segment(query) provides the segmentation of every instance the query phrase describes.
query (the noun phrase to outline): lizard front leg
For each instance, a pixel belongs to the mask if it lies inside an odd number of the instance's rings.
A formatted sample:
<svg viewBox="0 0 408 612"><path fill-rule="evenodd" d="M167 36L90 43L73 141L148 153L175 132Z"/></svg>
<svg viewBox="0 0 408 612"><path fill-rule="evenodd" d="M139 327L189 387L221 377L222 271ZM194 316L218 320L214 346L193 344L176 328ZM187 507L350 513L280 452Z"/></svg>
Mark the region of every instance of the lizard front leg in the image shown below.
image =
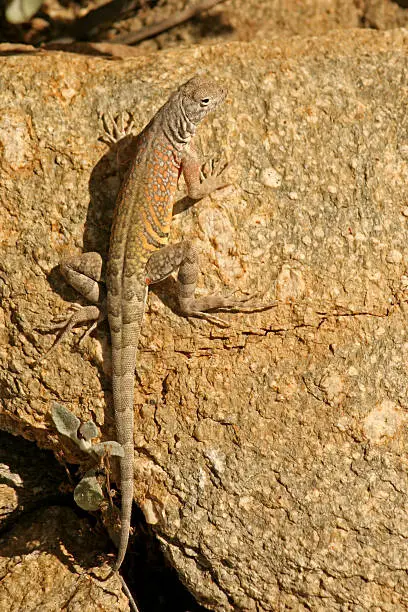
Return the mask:
<svg viewBox="0 0 408 612"><path fill-rule="evenodd" d="M106 318L106 301L104 291L99 282L101 277L102 259L98 252L90 252L77 256L72 256L64 259L60 264L60 269L67 282L92 304L87 306L83 306L76 307L75 312L52 326L50 330L63 329L62 333L42 358L43 359L47 357L51 351L55 349L72 329L75 325L86 323L92 323L80 341L81 342L93 331L98 324Z"/></svg>
<svg viewBox="0 0 408 612"><path fill-rule="evenodd" d="M181 167L187 188L188 196L192 199L197 200L201 199L216 190L227 186L230 184L225 175L231 164L224 163L221 157L215 164L210 163L210 170L208 176L204 175L202 162L199 153L192 143L188 144L181 161Z"/></svg>
<svg viewBox="0 0 408 612"><path fill-rule="evenodd" d="M178 301L181 313L186 316L191 316L201 318L225 327L229 324L208 312L216 310L238 312L255 312L269 309L277 305L276 301L266 304L252 304L253 296L237 300L227 296L215 295L204 296L199 298L194 298L199 269L197 252L191 241L187 240L176 244L165 247L152 254L146 265L147 283L152 284L167 278L173 272L178 270Z"/></svg>

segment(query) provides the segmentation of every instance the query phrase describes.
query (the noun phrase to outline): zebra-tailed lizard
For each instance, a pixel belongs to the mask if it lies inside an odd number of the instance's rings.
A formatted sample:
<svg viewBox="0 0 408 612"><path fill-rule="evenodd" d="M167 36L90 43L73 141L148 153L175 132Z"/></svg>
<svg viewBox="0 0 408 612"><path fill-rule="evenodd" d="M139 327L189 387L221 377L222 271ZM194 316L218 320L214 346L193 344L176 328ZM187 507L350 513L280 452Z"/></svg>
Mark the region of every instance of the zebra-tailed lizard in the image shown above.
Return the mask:
<svg viewBox="0 0 408 612"><path fill-rule="evenodd" d="M203 318L216 323L221 321L207 311L219 309L252 312L256 310L270 308L274 303L262 306L242 306L249 299L237 300L219 296L194 297L198 273L197 254L191 242L187 240L167 246L173 207L173 197L182 171L190 198L197 200L228 184L225 178L225 169L218 163L210 176L202 180L200 159L191 142L198 125L205 116L222 102L226 95L225 89L209 78L195 77L184 84L174 93L139 135L135 145L129 170L118 195L111 234L107 271L107 300L101 299L99 284L101 269L101 256L96 253L88 253L64 261L61 265L62 272L70 284L94 304L78 310L60 326L65 328L60 340L75 324L94 321L92 328L108 314L112 345L112 383L117 438L125 452L120 461L121 489L121 527L118 554L113 570L118 571L125 556L128 543L133 495L133 472L134 450L133 445L135 364L138 343L149 285L161 281L178 269L178 301L181 314ZM102 301L101 307L94 305Z"/></svg>

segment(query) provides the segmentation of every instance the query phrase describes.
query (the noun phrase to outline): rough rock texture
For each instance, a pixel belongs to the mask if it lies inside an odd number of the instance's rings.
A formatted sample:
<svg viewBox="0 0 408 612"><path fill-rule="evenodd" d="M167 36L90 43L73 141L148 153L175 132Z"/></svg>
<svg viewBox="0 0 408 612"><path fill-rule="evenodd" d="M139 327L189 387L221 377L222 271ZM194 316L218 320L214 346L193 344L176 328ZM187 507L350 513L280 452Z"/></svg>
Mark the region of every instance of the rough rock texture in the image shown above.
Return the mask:
<svg viewBox="0 0 408 612"><path fill-rule="evenodd" d="M99 572L97 553L101 543L95 540L86 520L80 521L71 509L58 507L51 507L38 510L24 517L13 530L7 533L6 537L0 540L0 609L8 612L55 611L59 610L97 612L124 611L130 609L125 596L122 592L119 579L116 575L106 582L97 580L90 572Z"/></svg>
<svg viewBox="0 0 408 612"><path fill-rule="evenodd" d="M98 111L132 109L139 129L176 86L201 69L229 83L228 103L199 130L206 149L235 159L235 184L175 217L171 240L194 237L202 256L202 291L260 291L279 300L277 309L253 315L224 315L232 325L227 330L177 317L163 286L151 295L140 349L135 404L135 498L182 578L201 603L214 610L394 610L407 608L407 380L408 210L407 31L385 33L351 31L314 39L294 39L276 47L242 43L177 51L117 62L54 53L4 58L0 96L0 194L2 205L0 284L2 294L0 363L1 427L55 450L63 448L66 461L82 461L72 447L56 436L49 417L51 399L61 402L84 420L92 418L109 440L113 433L107 328L102 328L79 349L72 335L47 362L36 363L53 338L35 331L77 299L55 268L64 249L98 249L105 255L117 179L112 157L98 140Z"/></svg>
<svg viewBox="0 0 408 612"><path fill-rule="evenodd" d="M63 469L56 461L50 451L39 451L35 445L25 440L0 431L0 530L4 530L18 516L33 509L39 504L44 504L48 501L54 499L66 486L66 475Z"/></svg>
<svg viewBox="0 0 408 612"><path fill-rule="evenodd" d="M129 610L126 598L122 593L119 580L115 577L106 582L97 581L102 557L98 556L106 547L108 537L100 532L96 538L89 521L76 515L71 509L51 505L62 499L60 494L64 487L68 492L66 474L49 451L40 450L33 444L0 431L0 609L9 612L54 611L63 609L72 612L78 610L100 611ZM109 570L105 567L104 574Z"/></svg>
<svg viewBox="0 0 408 612"><path fill-rule="evenodd" d="M145 27L162 21L195 4L197 0L162 0L152 5L148 2L142 4L136 15L116 22L101 29L99 39L104 42L75 43L53 42L48 46L54 49L58 48L84 54L126 57L141 55L182 45L201 44L213 44L217 42L236 41L271 41L279 45L283 38L295 35L321 35L335 29L368 28L383 30L408 26L408 10L403 8L405 0L313 0L226 0L192 19L159 35L132 46L108 42L119 36L123 38L130 32L139 31ZM71 5L65 7L55 0L51 0L47 4L49 14L56 20L68 21L73 18ZM84 15L91 8L88 4L75 10ZM34 33L33 37L43 41L41 32ZM105 4L105 0L101 0L100 4Z"/></svg>
<svg viewBox="0 0 408 612"><path fill-rule="evenodd" d="M195 43L205 44L220 41L262 41L296 35L322 35L333 29L372 28L380 30L408 26L408 11L403 8L404 0L397 2L389 0L227 0L212 9L204 12L195 18L138 45L134 50L145 53L154 50ZM121 30L136 30L168 18L186 7L196 4L196 0L165 0L152 7L147 3L137 15L114 25L113 29L102 33L100 37L104 40L117 35L116 29L120 24Z"/></svg>

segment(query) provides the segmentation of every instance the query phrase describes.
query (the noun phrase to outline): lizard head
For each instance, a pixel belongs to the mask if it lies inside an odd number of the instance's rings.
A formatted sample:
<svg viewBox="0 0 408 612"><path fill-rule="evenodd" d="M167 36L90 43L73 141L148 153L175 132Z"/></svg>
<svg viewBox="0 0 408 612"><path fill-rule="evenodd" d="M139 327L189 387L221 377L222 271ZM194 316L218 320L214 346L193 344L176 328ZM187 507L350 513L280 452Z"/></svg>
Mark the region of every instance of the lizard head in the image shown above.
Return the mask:
<svg viewBox="0 0 408 612"><path fill-rule="evenodd" d="M185 83L179 88L177 93L179 97L185 114L189 121L196 125L210 112L214 110L219 104L223 102L226 96L226 89L211 79L204 77L200 77L196 76Z"/></svg>

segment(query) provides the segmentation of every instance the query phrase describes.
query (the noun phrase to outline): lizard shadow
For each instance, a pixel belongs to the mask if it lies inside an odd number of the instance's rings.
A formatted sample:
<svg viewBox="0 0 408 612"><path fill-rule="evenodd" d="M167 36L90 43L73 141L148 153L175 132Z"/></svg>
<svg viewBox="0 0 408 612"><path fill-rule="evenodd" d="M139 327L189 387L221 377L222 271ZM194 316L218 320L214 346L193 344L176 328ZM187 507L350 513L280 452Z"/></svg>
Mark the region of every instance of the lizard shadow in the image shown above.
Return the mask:
<svg viewBox="0 0 408 612"><path fill-rule="evenodd" d="M57 40L46 42L45 48L52 50L60 50L85 55L115 58L118 54L112 48L115 44L104 43L98 46L93 43L101 43L96 33L98 26L102 25L106 28L117 22L120 11L120 5L127 4L122 0L117 0L99 7L70 22L60 19L54 19L53 24L58 34ZM234 33L235 29L229 21L228 17L222 13L210 15L199 13L189 19L190 26L193 31L198 43L205 39L215 39L219 37L227 37ZM147 35L142 40L155 38L158 34ZM167 27L161 33L166 33ZM130 50L127 55L133 55ZM67 43L62 39L68 38Z"/></svg>

